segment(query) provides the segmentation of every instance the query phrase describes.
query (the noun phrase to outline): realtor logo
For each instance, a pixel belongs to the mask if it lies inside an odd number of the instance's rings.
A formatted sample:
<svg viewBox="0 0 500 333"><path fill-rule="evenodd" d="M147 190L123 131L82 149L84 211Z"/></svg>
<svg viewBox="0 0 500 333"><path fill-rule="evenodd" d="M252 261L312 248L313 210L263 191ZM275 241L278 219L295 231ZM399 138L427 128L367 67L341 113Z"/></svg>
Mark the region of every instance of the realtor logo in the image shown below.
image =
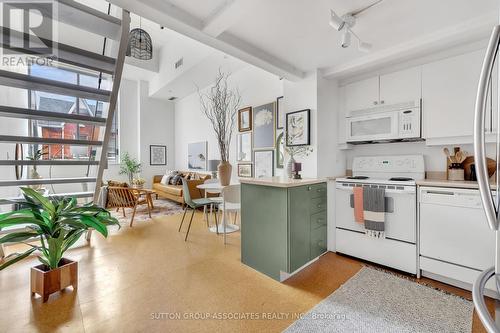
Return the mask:
<svg viewBox="0 0 500 333"><path fill-rule="evenodd" d="M25 1L1 1L2 14L2 39L1 37L3 55L17 55L48 56L54 55L55 25L55 12L56 6L54 2L45 0L41 1L37 0Z"/></svg>

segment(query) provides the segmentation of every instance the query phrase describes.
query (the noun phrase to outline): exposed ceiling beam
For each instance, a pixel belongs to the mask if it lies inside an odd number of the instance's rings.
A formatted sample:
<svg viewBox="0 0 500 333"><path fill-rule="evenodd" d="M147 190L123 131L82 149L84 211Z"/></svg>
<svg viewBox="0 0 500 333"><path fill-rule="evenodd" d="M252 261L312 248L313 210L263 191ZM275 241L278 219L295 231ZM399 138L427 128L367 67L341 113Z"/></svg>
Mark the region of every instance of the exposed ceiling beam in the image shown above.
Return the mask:
<svg viewBox="0 0 500 333"><path fill-rule="evenodd" d="M224 3L214 10L211 14L204 22L203 31L211 36L216 37L235 24L242 21L247 13L252 11L252 8L258 7L258 1L252 0L226 0Z"/></svg>
<svg viewBox="0 0 500 333"><path fill-rule="evenodd" d="M354 60L350 62L328 68L322 71L325 78L337 78L341 79L350 76L358 75L357 74L390 65L396 62L403 62L447 49L462 44L471 43L486 38L491 32L492 28L496 23L498 19L496 13L492 13L465 21L457 25L445 28L389 48L374 52L363 57Z"/></svg>
<svg viewBox="0 0 500 333"><path fill-rule="evenodd" d="M146 18L163 26L237 58L248 63L263 69L278 76L294 81L302 79L305 75L303 71L284 61L275 57L260 49L226 32L214 37L203 31L205 25L203 21L198 19L192 15L164 0L142 0L138 1L122 0L110 0L111 3L126 9L136 14Z"/></svg>

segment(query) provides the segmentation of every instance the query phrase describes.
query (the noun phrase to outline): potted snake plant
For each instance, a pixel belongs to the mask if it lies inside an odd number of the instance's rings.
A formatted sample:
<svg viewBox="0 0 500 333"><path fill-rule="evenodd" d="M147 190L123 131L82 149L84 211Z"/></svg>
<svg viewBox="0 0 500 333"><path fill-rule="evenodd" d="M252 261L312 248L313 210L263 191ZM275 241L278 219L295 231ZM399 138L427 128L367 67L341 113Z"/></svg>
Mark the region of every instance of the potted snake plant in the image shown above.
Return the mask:
<svg viewBox="0 0 500 333"><path fill-rule="evenodd" d="M60 199L50 199L45 197L32 188L21 188L25 199L19 203L22 209L0 215L0 229L5 235L0 238L0 244L19 242L26 244L29 248L24 252L11 254L0 262L0 271L29 256L35 252L39 252L38 258L41 264L31 268L31 292L39 294L43 298L43 302L47 302L49 295L70 286L76 289L78 281L78 263L63 257L65 252L86 232L90 229L94 229L106 238L108 234L108 226L119 225L118 221L110 215L108 211L91 203L79 207L75 198L68 197Z"/></svg>

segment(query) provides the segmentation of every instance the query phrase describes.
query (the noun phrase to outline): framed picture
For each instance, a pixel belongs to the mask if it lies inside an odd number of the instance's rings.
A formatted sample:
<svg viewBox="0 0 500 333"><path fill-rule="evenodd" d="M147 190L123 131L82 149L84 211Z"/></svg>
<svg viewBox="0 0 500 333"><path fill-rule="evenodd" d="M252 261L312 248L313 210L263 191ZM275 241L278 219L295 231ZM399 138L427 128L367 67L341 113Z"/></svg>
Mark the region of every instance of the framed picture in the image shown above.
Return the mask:
<svg viewBox="0 0 500 333"><path fill-rule="evenodd" d="M285 146L284 133L282 130L277 136L276 143L276 168L281 169L284 167L284 150Z"/></svg>
<svg viewBox="0 0 500 333"><path fill-rule="evenodd" d="M240 177L251 178L253 173L253 165L251 164L238 164L238 177Z"/></svg>
<svg viewBox="0 0 500 333"><path fill-rule="evenodd" d="M277 98L276 105L276 128L278 129L282 129L284 128L285 120L285 115L283 103L283 96L281 96Z"/></svg>
<svg viewBox="0 0 500 333"><path fill-rule="evenodd" d="M252 109L252 116L254 137L253 138L254 149L274 149L275 141L275 101L261 106L256 107Z"/></svg>
<svg viewBox="0 0 500 333"><path fill-rule="evenodd" d="M245 107L247 108L240 109L238 112L238 128L239 132L251 131L252 127L252 107Z"/></svg>
<svg viewBox="0 0 500 333"><path fill-rule="evenodd" d="M263 150L259 151L254 151L254 168L255 166L254 172L255 178L259 178L270 177L274 176L274 150Z"/></svg>
<svg viewBox="0 0 500 333"><path fill-rule="evenodd" d="M246 133L238 134L237 137L237 161L240 162L251 162L252 160L252 135L251 131Z"/></svg>
<svg viewBox="0 0 500 333"><path fill-rule="evenodd" d="M166 165L167 163L167 147L164 145L150 145L150 165Z"/></svg>
<svg viewBox="0 0 500 333"><path fill-rule="evenodd" d="M287 146L293 146L310 145L310 112L309 108L304 110L297 111L286 114L286 118Z"/></svg>
<svg viewBox="0 0 500 333"><path fill-rule="evenodd" d="M192 143L188 144L188 168L191 170L207 170L207 141L202 142Z"/></svg>

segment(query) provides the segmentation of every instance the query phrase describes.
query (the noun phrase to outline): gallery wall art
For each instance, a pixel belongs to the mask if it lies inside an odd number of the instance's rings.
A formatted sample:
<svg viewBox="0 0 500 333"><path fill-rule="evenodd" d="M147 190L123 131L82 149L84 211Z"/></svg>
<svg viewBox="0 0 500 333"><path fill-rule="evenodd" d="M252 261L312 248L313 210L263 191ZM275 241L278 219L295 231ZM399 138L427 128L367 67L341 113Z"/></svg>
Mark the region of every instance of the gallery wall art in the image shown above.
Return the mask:
<svg viewBox="0 0 500 333"><path fill-rule="evenodd" d="M274 150L263 150L259 151L254 151L254 178L263 178L270 177L274 176Z"/></svg>
<svg viewBox="0 0 500 333"><path fill-rule="evenodd" d="M256 107L252 109L252 119L254 136L253 139L253 149L274 149L275 141L275 103L273 102L267 104Z"/></svg>
<svg viewBox="0 0 500 333"><path fill-rule="evenodd" d="M246 132L237 135L237 161L240 162L251 162L252 160L252 133L250 132Z"/></svg>
<svg viewBox="0 0 500 333"><path fill-rule="evenodd" d="M286 120L287 146L295 146L310 145L310 110L306 109L289 113L286 114Z"/></svg>
<svg viewBox="0 0 500 333"><path fill-rule="evenodd" d="M192 143L188 144L188 168L191 170L207 170L207 141L202 141L204 142L200 142Z"/></svg>
<svg viewBox="0 0 500 333"><path fill-rule="evenodd" d="M249 131L252 130L252 107L245 107L247 108L240 109L238 112L238 128L239 132Z"/></svg>
<svg viewBox="0 0 500 333"><path fill-rule="evenodd" d="M167 163L167 147L164 145L150 145L150 165L166 165Z"/></svg>

